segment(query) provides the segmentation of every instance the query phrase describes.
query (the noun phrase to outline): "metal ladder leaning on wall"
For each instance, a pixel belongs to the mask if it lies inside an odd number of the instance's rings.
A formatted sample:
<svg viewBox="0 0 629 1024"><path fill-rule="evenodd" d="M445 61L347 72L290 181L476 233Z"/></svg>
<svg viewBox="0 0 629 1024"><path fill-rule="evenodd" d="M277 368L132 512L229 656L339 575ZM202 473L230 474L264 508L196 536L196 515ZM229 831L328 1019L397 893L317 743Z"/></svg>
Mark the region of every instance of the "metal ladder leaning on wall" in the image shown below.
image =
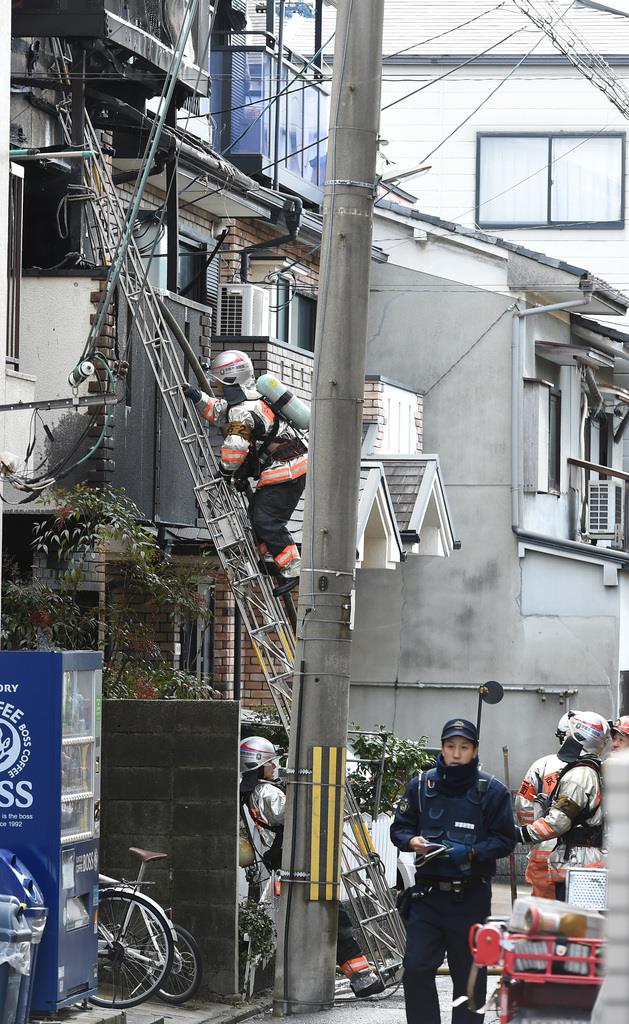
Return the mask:
<svg viewBox="0 0 629 1024"><path fill-rule="evenodd" d="M234 490L220 474L206 423L183 394L188 382L183 369L179 345L165 318L160 299L146 275L146 265L132 236L125 251L119 283L131 319L143 346L191 476L195 496L285 730L289 732L295 647L295 633L281 601L273 595L273 579L261 572L245 498ZM386 984L401 966L406 936L379 859L349 783L345 785L342 883L363 936L365 951ZM123 232L126 210L116 189L97 134L86 113L85 120L85 148L94 153L86 165L86 185L76 192L76 201L86 202L90 244L104 266L110 268ZM68 68L70 59L59 40L52 40L60 82L67 87L57 108L66 144L73 146Z"/></svg>

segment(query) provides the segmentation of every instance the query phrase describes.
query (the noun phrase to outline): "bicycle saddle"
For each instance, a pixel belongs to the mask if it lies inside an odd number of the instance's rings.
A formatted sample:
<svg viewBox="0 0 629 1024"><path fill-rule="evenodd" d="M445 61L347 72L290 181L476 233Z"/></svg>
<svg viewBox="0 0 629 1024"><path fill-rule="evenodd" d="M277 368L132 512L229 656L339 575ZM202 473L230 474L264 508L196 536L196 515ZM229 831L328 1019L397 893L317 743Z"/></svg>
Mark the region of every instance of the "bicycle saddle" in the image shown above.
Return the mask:
<svg viewBox="0 0 629 1024"><path fill-rule="evenodd" d="M168 857L168 854L134 847L130 847L128 851L138 856L142 863L146 863L155 860L164 859Z"/></svg>

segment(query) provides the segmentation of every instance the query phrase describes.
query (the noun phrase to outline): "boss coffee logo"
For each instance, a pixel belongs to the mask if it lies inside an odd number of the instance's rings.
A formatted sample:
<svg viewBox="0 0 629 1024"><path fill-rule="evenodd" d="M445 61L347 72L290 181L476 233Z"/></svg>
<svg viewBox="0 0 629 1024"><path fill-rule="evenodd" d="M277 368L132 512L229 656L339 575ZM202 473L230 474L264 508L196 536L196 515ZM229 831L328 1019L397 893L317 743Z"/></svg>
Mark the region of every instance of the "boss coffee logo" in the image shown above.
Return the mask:
<svg viewBox="0 0 629 1024"><path fill-rule="evenodd" d="M29 763L32 745L30 732L24 718L24 711L12 703L0 699L0 808L18 807L23 809L33 805L32 782L24 780L14 781Z"/></svg>

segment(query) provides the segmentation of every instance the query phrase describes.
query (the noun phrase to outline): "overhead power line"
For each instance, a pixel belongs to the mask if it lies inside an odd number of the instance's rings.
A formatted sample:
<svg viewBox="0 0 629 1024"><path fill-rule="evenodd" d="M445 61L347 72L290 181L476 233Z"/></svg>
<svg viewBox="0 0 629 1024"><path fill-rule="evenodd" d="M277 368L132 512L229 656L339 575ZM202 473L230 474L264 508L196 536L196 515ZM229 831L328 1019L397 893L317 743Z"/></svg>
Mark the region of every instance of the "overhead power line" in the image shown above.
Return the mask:
<svg viewBox="0 0 629 1024"><path fill-rule="evenodd" d="M515 6L534 24L541 29L552 43L586 79L607 96L625 118L629 118L629 91L604 58L592 48L585 38L565 17L573 4L560 16L557 15L557 4L552 0L534 3L529 0L512 0Z"/></svg>

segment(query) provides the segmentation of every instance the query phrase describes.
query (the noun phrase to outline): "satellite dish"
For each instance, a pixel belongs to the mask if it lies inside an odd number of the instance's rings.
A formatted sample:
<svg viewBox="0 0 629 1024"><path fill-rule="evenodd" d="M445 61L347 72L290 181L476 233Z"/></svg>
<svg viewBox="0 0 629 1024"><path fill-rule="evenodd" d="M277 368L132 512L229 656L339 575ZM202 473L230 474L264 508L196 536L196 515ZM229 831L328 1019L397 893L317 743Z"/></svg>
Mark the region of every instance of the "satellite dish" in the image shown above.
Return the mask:
<svg viewBox="0 0 629 1024"><path fill-rule="evenodd" d="M483 702L493 705L501 702L504 696L504 688L497 680L490 680L479 686L479 693Z"/></svg>

